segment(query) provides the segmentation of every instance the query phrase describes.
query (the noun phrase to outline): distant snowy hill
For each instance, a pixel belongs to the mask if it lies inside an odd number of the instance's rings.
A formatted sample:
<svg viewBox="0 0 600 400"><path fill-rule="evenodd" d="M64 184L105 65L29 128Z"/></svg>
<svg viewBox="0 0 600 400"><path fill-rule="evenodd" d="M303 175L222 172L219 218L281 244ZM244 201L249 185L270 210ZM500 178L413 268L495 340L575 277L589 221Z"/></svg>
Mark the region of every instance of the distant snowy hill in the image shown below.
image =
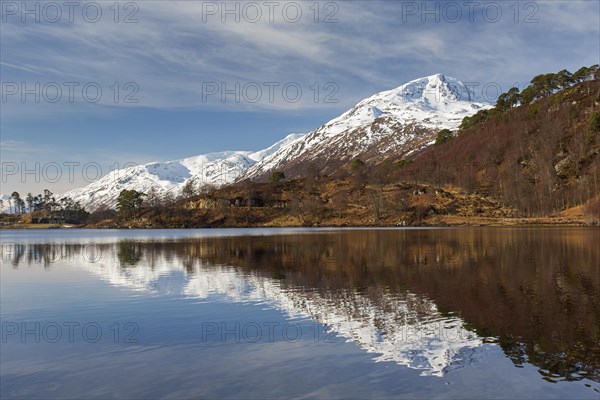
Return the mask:
<svg viewBox="0 0 600 400"><path fill-rule="evenodd" d="M67 196L80 203L89 211L93 211L103 204L114 208L119 193L125 189L134 189L145 193L153 187L161 194L169 192L177 195L185 184L191 179L200 184L207 184L218 186L232 182L244 171L257 162L301 138L304 134L291 134L282 140L267 148L256 152L244 151L230 151L206 154L168 162L155 162L143 165L130 167L114 171L85 187L72 190L58 197Z"/></svg>
<svg viewBox="0 0 600 400"><path fill-rule="evenodd" d="M397 158L431 144L435 139L438 131L444 128L456 129L464 117L473 115L479 110L493 107L474 94L473 90L454 78L438 74L410 81L395 89L381 92L361 101L351 109L320 127L289 146L285 147L256 163L243 174L239 179L256 179L265 178L272 170L283 170L289 178L301 176L309 166L315 164L325 173L334 172L336 167L356 156L360 156L365 161L377 161L393 155Z"/></svg>

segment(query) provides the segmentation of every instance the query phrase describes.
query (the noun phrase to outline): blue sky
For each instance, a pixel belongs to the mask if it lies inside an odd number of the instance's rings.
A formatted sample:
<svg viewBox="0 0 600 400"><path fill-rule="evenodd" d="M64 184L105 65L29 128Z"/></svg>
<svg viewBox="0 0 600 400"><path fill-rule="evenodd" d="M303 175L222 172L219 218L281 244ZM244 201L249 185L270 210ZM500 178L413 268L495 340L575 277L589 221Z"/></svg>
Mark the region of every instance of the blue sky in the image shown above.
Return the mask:
<svg viewBox="0 0 600 400"><path fill-rule="evenodd" d="M85 184L82 167L90 162L100 166L105 174L116 165L175 159L214 151L231 150L259 150L291 133L310 131L375 92L396 87L410 80L440 72L490 89L487 97L494 97L496 85L506 90L516 83L523 87L533 75L600 63L600 1L476 2L327 1L319 2L228 2L225 10L223 2L181 1L143 1L118 3L119 13L115 12L114 1L96 1L84 9L85 2L70 10L61 2L27 2L28 15L21 2L2 1L0 28L0 78L3 96L0 105L0 154L3 167L0 192L39 192L46 187L57 193ZM62 176L57 180L54 167L43 170L50 162L63 166ZM20 168L35 170L40 162L38 177L31 173L22 178ZM71 180L64 162L76 162ZM35 94L21 95L25 86L37 94L41 101L35 102ZM16 164L20 171L8 174L7 166L13 171ZM222 88L230 90L223 100Z"/></svg>

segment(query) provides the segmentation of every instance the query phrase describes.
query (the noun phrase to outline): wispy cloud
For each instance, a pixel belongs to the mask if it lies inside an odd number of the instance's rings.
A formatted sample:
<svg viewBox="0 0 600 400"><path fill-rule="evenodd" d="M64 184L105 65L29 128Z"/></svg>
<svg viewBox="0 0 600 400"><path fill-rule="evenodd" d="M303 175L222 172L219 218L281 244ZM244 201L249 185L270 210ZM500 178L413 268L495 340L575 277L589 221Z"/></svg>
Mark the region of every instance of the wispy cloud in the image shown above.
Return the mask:
<svg viewBox="0 0 600 400"><path fill-rule="evenodd" d="M203 22L203 3L183 2L139 2L138 24L119 24L104 20L95 24L78 21L72 24L30 24L8 23L3 25L2 56L3 80L50 80L98 82L106 91L100 103L107 105L162 108L270 109L293 110L346 106L377 89L398 85L409 79L418 77L420 72L445 72L466 80L507 79L508 73L518 73L519 77L537 72L544 66L565 63L565 53L576 55L574 61L583 63L594 56L598 40L598 6L593 2L537 2L536 23L527 24L508 14L498 23L462 20L457 23L427 21L423 24L418 18L404 21L400 2L338 2L337 23L316 23L308 17L297 23L290 23L280 18L271 24L266 17L255 23L229 21L225 23L215 17ZM262 82L299 83L306 93L298 102L287 101L280 95L271 102L265 92L260 101L221 102L219 96L212 96L210 101L204 101L202 84L207 82L226 83L228 89L235 87L235 83ZM114 102L108 87L115 82L136 82L139 86L138 103ZM339 104L315 101L309 88L314 83L335 82L339 87ZM577 46L564 46L561 38L566 30L571 35L580 35ZM555 40L559 48L544 45ZM77 106L67 103L65 109L72 110Z"/></svg>
<svg viewBox="0 0 600 400"><path fill-rule="evenodd" d="M21 150L25 148L26 148L26 143L22 141L14 140L6 140L4 141L0 141L0 150L8 151L13 150Z"/></svg>

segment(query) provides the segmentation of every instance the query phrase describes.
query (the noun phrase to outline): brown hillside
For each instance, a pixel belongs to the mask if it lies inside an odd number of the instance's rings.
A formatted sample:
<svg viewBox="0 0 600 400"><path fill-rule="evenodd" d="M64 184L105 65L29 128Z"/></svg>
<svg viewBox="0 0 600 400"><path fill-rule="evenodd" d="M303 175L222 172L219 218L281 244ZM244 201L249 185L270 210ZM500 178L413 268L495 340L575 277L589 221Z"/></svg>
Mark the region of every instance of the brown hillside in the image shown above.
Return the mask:
<svg viewBox="0 0 600 400"><path fill-rule="evenodd" d="M592 114L600 111L600 80L581 83L551 96L497 115L471 128L460 131L456 137L439 146L433 146L421 152L413 159L413 163L398 173L401 180L456 185L467 191L496 198L504 204L516 207L520 214L526 216L544 216L582 204L600 193L600 135L589 127Z"/></svg>

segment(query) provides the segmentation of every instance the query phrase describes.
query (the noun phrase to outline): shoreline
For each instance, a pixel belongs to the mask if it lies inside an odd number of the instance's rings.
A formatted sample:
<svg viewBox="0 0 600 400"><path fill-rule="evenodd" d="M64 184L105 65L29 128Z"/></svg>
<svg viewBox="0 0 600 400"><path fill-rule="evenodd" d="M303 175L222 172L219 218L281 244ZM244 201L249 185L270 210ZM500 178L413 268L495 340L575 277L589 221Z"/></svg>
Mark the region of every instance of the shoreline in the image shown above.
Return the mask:
<svg viewBox="0 0 600 400"><path fill-rule="evenodd" d="M160 230L183 229L189 230L198 229L229 229L276 228L393 228L429 228L460 227L505 227L538 226L583 227L599 227L598 223L587 222L582 219L574 219L543 217L535 218L479 218L457 217L447 217L439 220L417 224L349 224L344 223L334 224L253 224L246 225L229 224L177 227L179 226L158 226L135 223L129 224L124 223L110 224L79 225L37 224L17 224L0 226L0 230L46 230L109 229L126 230L137 229Z"/></svg>

